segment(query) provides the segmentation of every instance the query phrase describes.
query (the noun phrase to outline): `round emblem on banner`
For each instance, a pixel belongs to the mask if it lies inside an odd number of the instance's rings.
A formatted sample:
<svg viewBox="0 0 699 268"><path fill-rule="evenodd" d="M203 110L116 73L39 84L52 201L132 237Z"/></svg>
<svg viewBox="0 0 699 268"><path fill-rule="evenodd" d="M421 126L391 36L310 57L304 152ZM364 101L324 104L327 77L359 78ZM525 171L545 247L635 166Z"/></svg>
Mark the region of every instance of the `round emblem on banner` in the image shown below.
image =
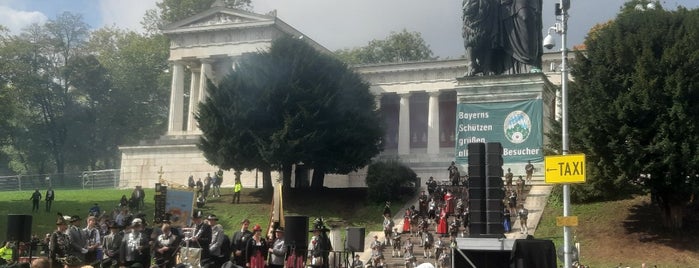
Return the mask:
<svg viewBox="0 0 699 268"><path fill-rule="evenodd" d="M529 136L531 132L531 121L528 115L524 111L519 110L509 113L505 119L504 124L504 133L506 138L511 142L517 144L524 142Z"/></svg>

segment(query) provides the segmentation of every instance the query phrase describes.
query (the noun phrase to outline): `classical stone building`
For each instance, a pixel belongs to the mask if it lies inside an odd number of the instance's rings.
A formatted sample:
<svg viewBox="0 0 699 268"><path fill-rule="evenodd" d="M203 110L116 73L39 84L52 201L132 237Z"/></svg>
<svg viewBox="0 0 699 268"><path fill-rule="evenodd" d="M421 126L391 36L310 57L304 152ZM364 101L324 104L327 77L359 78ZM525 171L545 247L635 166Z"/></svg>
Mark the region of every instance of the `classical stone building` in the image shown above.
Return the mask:
<svg viewBox="0 0 699 268"><path fill-rule="evenodd" d="M232 70L237 59L243 54L266 50L275 38L285 35L299 36L318 49L330 53L327 49L284 22L273 13L263 15L225 7L215 4L211 9L187 19L167 25L162 31L171 39L170 56L172 78L168 130L158 141L143 142L137 146L121 146L121 185L125 187L140 185L150 187L156 183L159 175L170 181L186 185L187 177L203 178L209 173L215 172L217 168L208 164L196 146L200 133L194 118L197 103L206 98L206 78L216 82ZM423 178L431 176L440 179L446 179L448 164L455 159L457 103L502 101L504 97L518 100L532 98L543 100L544 117L554 115L554 90L544 74L531 74L508 80L510 84L491 92L485 87L498 81L491 79L479 78L472 81L468 79L456 79L464 75L466 62L460 59L441 60L360 66L354 67L370 84L378 105L387 119L387 130L385 151L377 158L384 159L397 159L408 164ZM360 187L364 185L364 170L346 175L326 175L325 185L329 187ZM249 171L241 173L244 187L254 187L261 183L261 173ZM556 54L547 54L544 59L545 65L552 68L546 74L555 74ZM233 176L228 171L224 176L224 185L231 185ZM472 99L474 90L480 92L482 99ZM512 166L519 169L524 167Z"/></svg>

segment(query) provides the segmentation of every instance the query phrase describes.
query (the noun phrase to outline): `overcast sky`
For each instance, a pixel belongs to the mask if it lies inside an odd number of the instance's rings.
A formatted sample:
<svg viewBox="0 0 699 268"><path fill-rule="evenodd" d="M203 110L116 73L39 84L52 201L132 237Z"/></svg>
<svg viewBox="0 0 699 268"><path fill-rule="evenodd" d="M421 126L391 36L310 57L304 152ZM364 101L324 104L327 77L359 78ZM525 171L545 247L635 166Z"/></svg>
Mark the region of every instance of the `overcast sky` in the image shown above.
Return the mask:
<svg viewBox="0 0 699 268"><path fill-rule="evenodd" d="M354 0L350 1L328 0L252 0L255 13L265 13L277 9L277 16L309 37L332 50L366 45L371 39L383 39L391 33L403 30L420 32L435 54L441 58L459 58L463 53L461 33L461 0ZM0 0L0 24L6 26L14 33L19 33L22 28L34 22L41 23L65 11L82 14L86 22L94 28L110 25L139 30L141 18L146 10L155 7L156 0ZM571 0L571 4L568 37L570 46L582 43L588 30L594 25L614 18L624 0ZM543 18L545 30L555 22L553 7L557 0L543 0L544 4ZM699 0L669 0L660 2L667 9L674 9L679 5L691 8L699 8Z"/></svg>

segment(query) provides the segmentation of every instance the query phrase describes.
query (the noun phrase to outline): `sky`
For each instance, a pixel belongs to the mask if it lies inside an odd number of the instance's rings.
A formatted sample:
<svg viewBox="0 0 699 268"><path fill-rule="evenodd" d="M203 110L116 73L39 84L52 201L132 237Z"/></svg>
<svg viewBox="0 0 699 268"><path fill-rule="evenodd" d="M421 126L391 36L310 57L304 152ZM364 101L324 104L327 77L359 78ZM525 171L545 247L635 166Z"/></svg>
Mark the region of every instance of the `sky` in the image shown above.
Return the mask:
<svg viewBox="0 0 699 268"><path fill-rule="evenodd" d="M405 29L411 32L419 32L433 51L435 56L442 58L457 58L463 55L463 41L461 35L461 0L354 0L350 1L330 0L252 0L254 12L263 14L276 9L279 18L330 50L363 46L373 39L384 39L392 32L398 32ZM95 29L105 26L114 26L140 31L142 18L146 10L154 8L156 0L0 0L0 24L10 29L12 33L17 34L25 27L33 23L42 23L55 17L66 11L81 14L87 23ZM582 43L589 29L596 24L604 22L614 18L626 0L571 0L568 36L568 47ZM555 24L554 6L555 0L543 0L544 9L543 13L544 31ZM699 7L699 0L667 0L659 2L667 9L674 9L679 5L692 9ZM557 44L560 45L560 37L556 36Z"/></svg>

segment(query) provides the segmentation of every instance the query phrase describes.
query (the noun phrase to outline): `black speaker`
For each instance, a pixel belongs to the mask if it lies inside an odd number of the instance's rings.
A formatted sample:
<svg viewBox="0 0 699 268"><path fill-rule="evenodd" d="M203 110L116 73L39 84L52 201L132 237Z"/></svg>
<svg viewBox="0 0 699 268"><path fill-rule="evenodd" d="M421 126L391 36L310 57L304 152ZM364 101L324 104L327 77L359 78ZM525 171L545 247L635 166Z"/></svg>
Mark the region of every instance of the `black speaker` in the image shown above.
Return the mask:
<svg viewBox="0 0 699 268"><path fill-rule="evenodd" d="M510 267L510 257L511 251L507 250L499 251L486 251L464 250L459 250L469 259L467 260L459 253L455 253L451 255L454 256L454 266L452 267L469 268L476 267L480 268L487 267L485 268L496 267ZM475 266L471 266L472 262ZM537 266L529 266L532 267L539 267Z"/></svg>
<svg viewBox="0 0 699 268"><path fill-rule="evenodd" d="M475 222L471 222L469 225L469 237L474 238L501 238L505 237L504 232L504 227L503 223L497 223Z"/></svg>
<svg viewBox="0 0 699 268"><path fill-rule="evenodd" d="M486 179L487 187L490 188L496 188L501 189L504 187L504 183L501 177L489 177L487 178Z"/></svg>
<svg viewBox="0 0 699 268"><path fill-rule="evenodd" d="M285 243L289 246L296 249L296 253L298 256L300 252L305 252L307 248L308 243L309 229L309 217L307 216L294 215L294 216L284 216L285 224Z"/></svg>
<svg viewBox="0 0 699 268"><path fill-rule="evenodd" d="M13 241L28 242L31 240L32 226L32 215L8 214L7 217L7 228L6 239L9 241Z"/></svg>
<svg viewBox="0 0 699 268"><path fill-rule="evenodd" d="M474 187L468 189L469 196L469 200L474 202L470 204L473 205L477 202L483 201L487 198L492 199L504 199L505 195L503 190L496 188L480 188Z"/></svg>
<svg viewBox="0 0 699 268"><path fill-rule="evenodd" d="M501 157L503 153L503 148L500 142L488 142L486 145L486 152L489 154L499 154Z"/></svg>
<svg viewBox="0 0 699 268"><path fill-rule="evenodd" d="M472 165L470 164L467 169L469 177L469 179L472 178L481 178L485 177L486 174L485 173L484 166L482 165Z"/></svg>
<svg viewBox="0 0 699 268"><path fill-rule="evenodd" d="M469 143L467 147L468 149L468 165L471 166L481 166L485 164L485 144L483 143Z"/></svg>
<svg viewBox="0 0 699 268"><path fill-rule="evenodd" d="M503 177L504 173L503 172L502 165L497 166L495 165L486 165L485 167L486 177Z"/></svg>
<svg viewBox="0 0 699 268"><path fill-rule="evenodd" d="M348 227L346 235L346 249L351 252L363 252L365 243L365 228L361 227Z"/></svg>
<svg viewBox="0 0 699 268"><path fill-rule="evenodd" d="M510 256L512 261L510 267L519 268L532 267L551 268L555 268L557 264L556 259L556 251L554 243L550 240L528 239L517 239L514 243L512 252Z"/></svg>

